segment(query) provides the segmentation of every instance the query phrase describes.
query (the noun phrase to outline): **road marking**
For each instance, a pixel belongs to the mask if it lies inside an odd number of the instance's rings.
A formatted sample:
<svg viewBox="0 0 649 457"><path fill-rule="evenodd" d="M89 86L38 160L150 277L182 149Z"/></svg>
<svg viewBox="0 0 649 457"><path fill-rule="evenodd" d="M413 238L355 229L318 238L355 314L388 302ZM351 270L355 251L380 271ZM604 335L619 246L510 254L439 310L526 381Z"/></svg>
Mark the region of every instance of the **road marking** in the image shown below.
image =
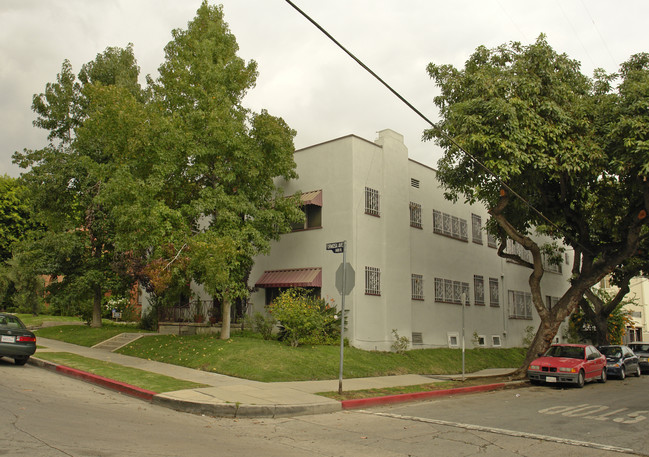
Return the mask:
<svg viewBox="0 0 649 457"><path fill-rule="evenodd" d="M628 408L622 408L610 411L604 414L594 415L595 414L609 410L610 407L602 405L596 405L583 404L579 405L569 406L560 405L547 408L538 411L537 413L551 415L560 414L567 417L582 417L586 419L591 419L600 421L611 420L614 422L624 424L635 424L647 419L646 415L649 411L633 411L628 413L624 416L611 418L611 416L621 413L628 410Z"/></svg>
<svg viewBox="0 0 649 457"><path fill-rule="evenodd" d="M583 447L626 454L637 455L646 455L629 448L624 448L596 443L569 439L538 434L491 427L432 419L413 416L409 416L365 410L357 410L353 412L391 418L432 424L437 425L460 428L468 430L485 432L521 438L534 439L568 445Z"/></svg>

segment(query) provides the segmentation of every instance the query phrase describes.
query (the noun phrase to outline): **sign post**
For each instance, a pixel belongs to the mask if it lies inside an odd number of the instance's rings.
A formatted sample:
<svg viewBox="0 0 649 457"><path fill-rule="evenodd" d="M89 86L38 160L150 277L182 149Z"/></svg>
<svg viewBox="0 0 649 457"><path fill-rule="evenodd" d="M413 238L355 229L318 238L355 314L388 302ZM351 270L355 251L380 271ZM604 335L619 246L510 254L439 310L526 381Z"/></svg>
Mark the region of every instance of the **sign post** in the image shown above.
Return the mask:
<svg viewBox="0 0 649 457"><path fill-rule="evenodd" d="M346 241L330 243L326 243L326 249L331 251L334 253L343 253L343 262L339 271L342 270L341 274L336 276L337 283L340 275L341 282L341 284L336 284L342 296L341 302L340 345L339 381L338 393L342 396L343 388L342 390L343 368L344 346L345 307L345 296L350 292L353 287L353 270L349 265L352 274L351 281L352 284L348 284L348 266L346 260Z"/></svg>

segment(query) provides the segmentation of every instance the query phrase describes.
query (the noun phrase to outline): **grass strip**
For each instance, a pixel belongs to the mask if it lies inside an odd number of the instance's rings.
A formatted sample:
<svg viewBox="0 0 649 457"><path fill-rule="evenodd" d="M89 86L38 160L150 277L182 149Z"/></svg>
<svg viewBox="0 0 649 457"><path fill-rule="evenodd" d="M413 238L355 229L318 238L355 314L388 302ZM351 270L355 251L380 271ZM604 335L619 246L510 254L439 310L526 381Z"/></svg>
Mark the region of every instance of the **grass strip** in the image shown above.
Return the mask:
<svg viewBox="0 0 649 457"><path fill-rule="evenodd" d="M511 380L507 377L487 377L469 378L464 381L459 380L445 381L417 385L388 387L348 391L343 391L342 395L336 391L316 393L318 395L334 399L339 401L379 397L424 392L454 389L457 388L503 383Z"/></svg>
<svg viewBox="0 0 649 457"><path fill-rule="evenodd" d="M117 364L85 357L70 353L62 352L45 352L41 353L37 353L35 357L72 368L108 378L158 393L187 389L206 387L206 385L171 377L134 368L122 366Z"/></svg>

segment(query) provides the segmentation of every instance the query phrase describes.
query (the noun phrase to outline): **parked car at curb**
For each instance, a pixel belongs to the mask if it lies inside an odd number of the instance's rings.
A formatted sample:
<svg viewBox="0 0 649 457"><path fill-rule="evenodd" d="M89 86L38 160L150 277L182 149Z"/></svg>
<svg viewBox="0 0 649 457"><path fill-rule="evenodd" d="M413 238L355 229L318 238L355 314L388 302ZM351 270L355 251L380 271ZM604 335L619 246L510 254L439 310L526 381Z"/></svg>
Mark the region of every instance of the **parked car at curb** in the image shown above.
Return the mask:
<svg viewBox="0 0 649 457"><path fill-rule="evenodd" d="M36 351L36 336L30 331L29 331L20 319L12 314L0 313L0 357L6 357L13 358L16 365L24 365L28 360Z"/></svg>
<svg viewBox="0 0 649 457"><path fill-rule="evenodd" d="M642 372L649 372L649 343L644 342L644 343L639 342L635 343L631 343L627 346L639 357L639 365Z"/></svg>
<svg viewBox="0 0 649 457"><path fill-rule="evenodd" d="M607 381L606 359L594 346L582 344L555 344L550 347L547 352L530 363L527 372L528 378L532 384L548 383L553 384L561 383L574 384L578 387L583 387L585 383L596 380L603 383Z"/></svg>
<svg viewBox="0 0 649 457"><path fill-rule="evenodd" d="M641 371L638 358L630 348L624 345L608 345L598 347L598 350L606 357L607 363L607 375L617 377L621 379L625 379L627 375L634 375L640 377Z"/></svg>

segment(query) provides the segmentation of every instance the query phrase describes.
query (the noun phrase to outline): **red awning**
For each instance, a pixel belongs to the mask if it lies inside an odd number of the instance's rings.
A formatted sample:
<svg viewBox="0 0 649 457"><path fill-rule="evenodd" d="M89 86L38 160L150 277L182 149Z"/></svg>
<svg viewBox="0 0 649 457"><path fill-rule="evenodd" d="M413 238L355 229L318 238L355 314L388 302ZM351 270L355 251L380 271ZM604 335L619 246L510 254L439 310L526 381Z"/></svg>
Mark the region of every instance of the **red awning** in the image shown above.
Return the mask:
<svg viewBox="0 0 649 457"><path fill-rule="evenodd" d="M265 271L255 285L257 287L271 288L272 287L322 287L322 275L321 268L304 268L300 269L274 270Z"/></svg>
<svg viewBox="0 0 649 457"><path fill-rule="evenodd" d="M302 205L311 205L322 206L322 190L315 191L307 192L301 195L301 201Z"/></svg>

